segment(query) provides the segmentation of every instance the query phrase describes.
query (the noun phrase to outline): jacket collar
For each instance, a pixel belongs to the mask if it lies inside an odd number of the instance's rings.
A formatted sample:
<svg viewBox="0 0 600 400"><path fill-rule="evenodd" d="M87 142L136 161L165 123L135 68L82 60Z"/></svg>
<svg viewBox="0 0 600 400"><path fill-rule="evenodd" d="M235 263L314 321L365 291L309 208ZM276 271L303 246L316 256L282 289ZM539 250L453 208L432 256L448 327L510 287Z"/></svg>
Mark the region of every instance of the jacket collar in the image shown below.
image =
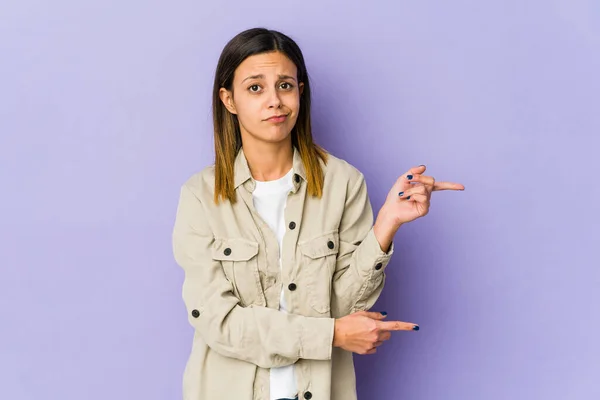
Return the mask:
<svg viewBox="0 0 600 400"><path fill-rule="evenodd" d="M253 192L256 185L254 179L251 174L247 160L244 153L243 148L240 148L236 157L234 165L234 188L237 189L240 185L244 185L250 192ZM301 180L295 177L299 176L302 180L306 180L306 172L299 152L296 147L293 147L293 166L294 176L293 180L294 188L294 194L300 186Z"/></svg>

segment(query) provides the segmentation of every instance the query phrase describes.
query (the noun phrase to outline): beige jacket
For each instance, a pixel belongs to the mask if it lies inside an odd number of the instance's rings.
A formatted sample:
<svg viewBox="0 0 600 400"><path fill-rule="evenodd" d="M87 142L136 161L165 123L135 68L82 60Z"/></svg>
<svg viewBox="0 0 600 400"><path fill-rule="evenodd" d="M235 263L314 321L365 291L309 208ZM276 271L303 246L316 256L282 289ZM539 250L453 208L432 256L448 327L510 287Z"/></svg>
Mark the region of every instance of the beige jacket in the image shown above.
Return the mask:
<svg viewBox="0 0 600 400"><path fill-rule="evenodd" d="M173 248L176 261L184 269L183 297L191 324L195 330L192 349L183 377L183 399L190 400L269 400L269 368L295 364L300 399L329 400L356 400L355 376L352 353L332 347L335 319L357 311L370 309L380 295L385 279L384 271L393 252L393 244L387 254L382 251L373 233L373 214L363 174L347 162L330 154L328 164L321 163L324 173L324 191L321 199L307 195L305 170L298 151L293 149L294 188L288 195L285 216L288 229L283 240L281 273L279 263L279 244L275 235L254 209L252 196L255 184L242 149L236 158L234 179L238 201L233 205L227 201L214 205L214 166L208 167L193 176L182 186L173 233ZM277 311L283 286L290 314Z"/></svg>

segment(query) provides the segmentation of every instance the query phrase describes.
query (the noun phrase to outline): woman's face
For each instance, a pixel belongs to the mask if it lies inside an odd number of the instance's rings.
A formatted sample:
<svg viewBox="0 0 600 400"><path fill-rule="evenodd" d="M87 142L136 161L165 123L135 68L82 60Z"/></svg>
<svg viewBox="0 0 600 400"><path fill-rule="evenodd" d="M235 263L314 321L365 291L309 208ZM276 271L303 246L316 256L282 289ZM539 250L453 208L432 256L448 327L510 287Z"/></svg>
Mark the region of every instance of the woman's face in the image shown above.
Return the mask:
<svg viewBox="0 0 600 400"><path fill-rule="evenodd" d="M273 143L280 142L288 139L298 117L303 83L297 81L297 69L294 63L283 54L279 52L271 52L251 56L244 60L235 71L231 92L221 87L220 98L230 112L237 115L243 142L258 141Z"/></svg>

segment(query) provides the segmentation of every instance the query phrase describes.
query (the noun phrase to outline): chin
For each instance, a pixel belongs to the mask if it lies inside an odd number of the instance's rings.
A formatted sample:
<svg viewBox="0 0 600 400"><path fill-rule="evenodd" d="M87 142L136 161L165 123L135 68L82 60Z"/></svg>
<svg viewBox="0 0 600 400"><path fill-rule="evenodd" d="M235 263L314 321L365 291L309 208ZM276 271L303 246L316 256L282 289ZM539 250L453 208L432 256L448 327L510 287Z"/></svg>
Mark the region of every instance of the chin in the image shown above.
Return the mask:
<svg viewBox="0 0 600 400"><path fill-rule="evenodd" d="M273 127L275 128L262 132L259 138L264 141L276 143L276 142L280 142L288 138L291 134L291 130L284 127Z"/></svg>
<svg viewBox="0 0 600 400"><path fill-rule="evenodd" d="M247 134L257 141L268 143L279 143L286 140L290 137L292 129L286 126L274 126L267 129L258 129L253 131L247 131Z"/></svg>

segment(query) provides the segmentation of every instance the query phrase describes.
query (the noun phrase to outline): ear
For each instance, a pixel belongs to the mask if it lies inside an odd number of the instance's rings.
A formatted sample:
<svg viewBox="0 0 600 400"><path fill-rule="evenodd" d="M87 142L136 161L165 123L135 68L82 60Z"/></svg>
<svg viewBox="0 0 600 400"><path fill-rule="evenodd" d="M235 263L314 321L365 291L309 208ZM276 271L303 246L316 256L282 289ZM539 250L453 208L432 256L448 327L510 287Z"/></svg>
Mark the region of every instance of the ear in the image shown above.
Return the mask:
<svg viewBox="0 0 600 400"><path fill-rule="evenodd" d="M304 87L304 83L302 82L300 82L299 85L299 94L302 95Z"/></svg>
<svg viewBox="0 0 600 400"><path fill-rule="evenodd" d="M219 95L220 98L222 102L227 109L230 113L235 114L237 113L233 99L233 93L224 88L220 88Z"/></svg>

